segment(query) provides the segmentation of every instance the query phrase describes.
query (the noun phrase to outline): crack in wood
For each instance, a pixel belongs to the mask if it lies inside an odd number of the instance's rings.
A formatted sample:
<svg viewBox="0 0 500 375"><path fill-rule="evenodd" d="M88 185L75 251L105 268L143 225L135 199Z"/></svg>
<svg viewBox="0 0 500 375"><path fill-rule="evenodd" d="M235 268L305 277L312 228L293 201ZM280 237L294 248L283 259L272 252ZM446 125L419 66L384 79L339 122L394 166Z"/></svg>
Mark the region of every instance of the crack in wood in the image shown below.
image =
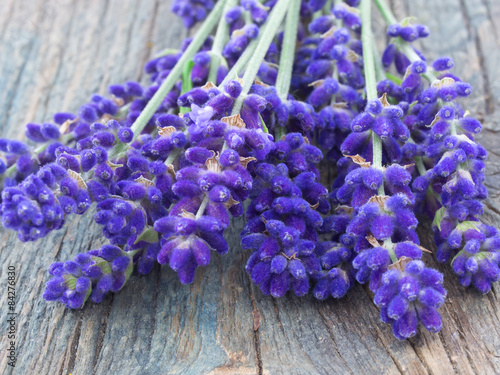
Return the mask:
<svg viewBox="0 0 500 375"><path fill-rule="evenodd" d="M493 97L491 86L487 69L487 66L481 41L476 29L472 24L465 2L465 0L459 0L461 13L470 39L473 40L480 68L480 72L482 80L483 87L485 94L484 93L485 105L484 109L486 115L491 115L494 111L494 103L492 99Z"/></svg>
<svg viewBox="0 0 500 375"><path fill-rule="evenodd" d="M348 364L343 357L338 348L338 345L336 341L335 336L330 326L327 321L326 317L325 317L323 312L318 308L317 310L322 320L331 339L334 344L334 349L341 361L344 365L350 374L354 374L354 373L350 368Z"/></svg>
<svg viewBox="0 0 500 375"><path fill-rule="evenodd" d="M255 357L257 369L256 375L263 375L263 365L261 349L260 334L259 330L260 324L260 320L259 318L259 323L257 329L255 329L255 320L254 323L254 329L253 333L254 339ZM247 273L248 282L249 294L251 302L253 307L252 314L253 319L255 319L255 316L253 312L254 309L258 310L256 302L253 293L252 287L252 283L249 275ZM259 314L260 319L260 313Z"/></svg>
<svg viewBox="0 0 500 375"><path fill-rule="evenodd" d="M160 291L161 269L160 267L155 265L156 271L156 276L155 274L156 279L155 288L153 293L152 304L152 334L148 338L148 348L147 352L150 353L151 351L153 339L153 334L156 330L157 325L158 303L159 295Z"/></svg>
<svg viewBox="0 0 500 375"><path fill-rule="evenodd" d="M484 54L482 46L481 41L477 33L474 38L475 42L476 51L478 56L480 66L480 70L484 88L485 92L485 111L486 115L491 115L494 111L494 104L492 99L493 97L490 80L488 73Z"/></svg>
<svg viewBox="0 0 500 375"><path fill-rule="evenodd" d="M92 368L96 371L97 369L97 365L103 346L105 335L107 331L108 321L109 317L112 308L114 297L112 294L109 304L106 305L105 312L103 318L102 318L100 327L96 341L96 349L93 358L93 363Z"/></svg>
<svg viewBox="0 0 500 375"><path fill-rule="evenodd" d="M61 375L62 375L66 373L72 373L76 362L77 352L78 354L79 341L81 334L81 328L83 320L83 316L81 312L80 313L80 317L79 317L77 325L75 329L75 333L70 343L69 342L70 355L68 363L67 371L65 373L63 367L61 370Z"/></svg>
<svg viewBox="0 0 500 375"><path fill-rule="evenodd" d="M486 9L487 10L486 15L490 24L490 26L493 30L497 44L498 45L499 45L498 40L498 35L496 25L496 23L493 18L493 14L489 3L485 0L481 0L481 2Z"/></svg>
<svg viewBox="0 0 500 375"><path fill-rule="evenodd" d="M456 360L453 359L450 352L447 344L446 341L443 336L443 332L441 331L437 334L440 340L444 350L451 365L455 373L458 369L458 364Z"/></svg>

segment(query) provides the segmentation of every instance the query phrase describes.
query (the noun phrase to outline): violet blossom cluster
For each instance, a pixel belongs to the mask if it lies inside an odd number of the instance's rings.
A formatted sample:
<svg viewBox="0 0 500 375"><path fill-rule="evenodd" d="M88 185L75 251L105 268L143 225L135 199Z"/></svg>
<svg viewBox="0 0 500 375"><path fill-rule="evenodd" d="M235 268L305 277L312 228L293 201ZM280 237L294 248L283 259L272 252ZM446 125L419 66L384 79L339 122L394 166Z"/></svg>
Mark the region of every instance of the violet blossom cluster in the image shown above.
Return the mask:
<svg viewBox="0 0 500 375"><path fill-rule="evenodd" d="M83 215L90 210L109 244L76 256L73 260L51 264L44 299L61 302L70 308L82 308L88 299L96 303L123 287L135 268L141 275L149 274L156 263L168 265L185 285L194 281L198 267L207 267L214 255L238 251L229 247L224 235L233 217L245 215L246 224L241 234L241 248L249 254L245 270L264 295L282 298L288 291L300 297L310 293L319 300L343 297L358 283L369 285L383 322L391 324L396 339L414 337L420 324L433 333L443 326L438 310L446 298L442 274L428 265L429 251L419 245L417 213L428 215L433 221L437 261L450 263L462 286L473 285L485 294L500 277L500 235L497 229L481 222L487 190L483 184L486 150L473 139L482 127L461 105L473 88L448 71L455 65L449 57L428 62L421 52L409 43L429 36L429 28L406 19L387 28L389 43L379 62L373 62L371 45L362 45L362 37L371 31L363 26L364 9L358 1L293 0L228 2L222 15L223 1L175 0L171 9L182 18L187 29L204 20L207 33L184 40L179 50L166 50L148 61L144 68L149 84L130 82L109 86L109 96L94 95L74 113L57 112L51 122L26 124L28 142L0 139L1 217L4 227L17 231L20 241L35 241L62 227L71 214ZM278 14L292 13L294 1L298 17L296 29L279 30ZM217 11L222 21L214 37L210 35ZM370 77L369 65L378 64L377 77ZM263 52L261 61L251 61L258 51ZM293 65L281 58L288 55L293 57ZM290 73L284 86L282 78L288 68ZM275 21L272 38L266 33ZM297 30L289 42L289 30ZM326 168L333 175L326 181Z"/></svg>

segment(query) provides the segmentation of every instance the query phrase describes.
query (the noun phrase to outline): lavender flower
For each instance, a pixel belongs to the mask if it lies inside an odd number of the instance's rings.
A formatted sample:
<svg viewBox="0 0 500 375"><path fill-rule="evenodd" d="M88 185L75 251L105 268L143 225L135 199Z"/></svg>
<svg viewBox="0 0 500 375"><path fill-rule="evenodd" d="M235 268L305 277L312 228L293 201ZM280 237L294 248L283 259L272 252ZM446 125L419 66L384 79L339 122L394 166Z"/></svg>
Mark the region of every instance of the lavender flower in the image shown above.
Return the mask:
<svg viewBox="0 0 500 375"><path fill-rule="evenodd" d="M43 295L44 299L51 301L58 301L73 309L82 308L84 304L89 297L93 302L97 303L101 302L108 292L118 292L127 281L130 276L133 269L133 262L131 254L124 251L117 247L109 245L104 245L100 249L78 254L74 261L58 262L53 263L49 268L49 272L53 277L47 282L46 289Z"/></svg>
<svg viewBox="0 0 500 375"><path fill-rule="evenodd" d="M423 262L414 260L410 262L404 262L397 268L388 271L382 277L381 286L377 291L374 298L374 303L382 309L380 315L383 322L391 324L396 338L402 340L416 335L419 322L430 332L439 332L442 326L441 318L437 310L443 303L446 296L446 292L442 285L444 276L432 268L427 268Z"/></svg>

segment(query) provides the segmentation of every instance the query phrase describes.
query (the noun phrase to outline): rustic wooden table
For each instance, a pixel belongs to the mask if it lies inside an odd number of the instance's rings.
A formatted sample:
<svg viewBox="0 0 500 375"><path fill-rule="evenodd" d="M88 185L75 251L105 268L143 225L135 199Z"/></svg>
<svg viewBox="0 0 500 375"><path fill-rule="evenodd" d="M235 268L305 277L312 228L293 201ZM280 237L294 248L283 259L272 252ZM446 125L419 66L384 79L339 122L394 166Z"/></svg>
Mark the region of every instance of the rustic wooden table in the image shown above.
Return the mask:
<svg viewBox="0 0 500 375"><path fill-rule="evenodd" d="M442 331L435 335L423 331L413 339L403 342L393 339L390 327L379 321L378 311L365 287L359 285L344 299L319 302L311 298L286 297L278 300L263 296L250 282L243 268L248 255L239 248L238 234L244 222L237 219L229 230L230 250L228 256L216 258L209 267L199 271L192 286L181 285L175 273L166 268L156 267L147 278L134 274L125 289L97 305L88 303L83 310L71 311L55 303L46 303L41 296L48 277L46 270L51 261L69 259L78 253L102 245L104 240L90 213L70 220L62 230L34 243L19 243L15 233L1 230L0 256L1 272L0 374L300 374L396 374L500 373L500 304L497 284L487 296L460 287L448 268L437 264L427 255L428 260L446 274L447 301L441 310L444 322ZM0 135L22 139L24 124L30 121L46 122L58 110L74 111L94 92L104 93L108 84L143 78L142 66L158 49L177 46L186 33L177 17L169 12L170 1L152 0L0 0ZM450 55L455 59L457 73L472 84L475 90L469 102L469 110L484 121L485 129L480 139L489 151L486 182L490 193L484 218L487 223L500 226L500 121L497 116L500 110L500 43L500 0L399 0L392 3L397 16L418 15L421 22L429 25L432 35L422 43L422 50L431 57ZM6 274L8 265L17 269L17 307L18 361L15 370L7 365L7 309ZM433 248L429 222L424 222L420 231L425 247ZM380 32L382 25L377 16L374 23Z"/></svg>

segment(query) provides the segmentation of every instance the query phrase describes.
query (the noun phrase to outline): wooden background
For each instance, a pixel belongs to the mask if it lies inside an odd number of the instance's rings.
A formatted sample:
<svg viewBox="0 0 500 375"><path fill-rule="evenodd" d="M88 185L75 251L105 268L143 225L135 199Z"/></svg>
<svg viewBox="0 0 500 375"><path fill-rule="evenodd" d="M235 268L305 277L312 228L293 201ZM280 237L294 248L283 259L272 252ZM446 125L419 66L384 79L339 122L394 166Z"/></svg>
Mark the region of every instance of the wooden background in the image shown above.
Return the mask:
<svg viewBox="0 0 500 375"><path fill-rule="evenodd" d="M365 287L359 285L344 299L319 302L311 298L286 297L278 300L263 296L258 289L250 285L244 266L248 254L240 250L238 236L244 221L236 220L230 230L230 253L224 257L216 257L208 268L200 270L191 286L182 286L173 270L157 267L146 278L134 274L125 288L99 305L88 303L83 310L71 311L55 303L46 303L41 296L48 275L46 269L54 260L65 260L104 243L97 225L92 223L92 211L68 222L64 229L40 241L24 244L18 242L15 233L0 230L0 322L0 374L303 374L439 374L500 373L500 305L498 284L487 296L460 287L447 267L436 265L445 275L449 296L441 311L445 326L439 334L424 332L405 342L394 340L389 326L379 322L377 309ZM177 17L170 13L168 0L0 0L0 136L22 138L24 124L29 121L47 122L56 111L74 111L94 92L104 93L108 84L143 78L141 67L155 52L166 47L178 47L186 33ZM454 57L458 74L474 86L475 90L467 109L484 121L485 129L480 139L489 151L486 182L490 193L484 218L487 223L500 226L500 133L500 81L498 74L500 59L500 0L397 0L392 5L398 17L415 15L431 28L432 36L421 44L430 58L446 55ZM18 360L15 370L7 365L7 287L6 270L9 265L17 268ZM421 231L424 247L433 248L429 223L424 221ZM381 24L375 9L375 26L381 31ZM431 264L435 264L430 255L425 255Z"/></svg>

